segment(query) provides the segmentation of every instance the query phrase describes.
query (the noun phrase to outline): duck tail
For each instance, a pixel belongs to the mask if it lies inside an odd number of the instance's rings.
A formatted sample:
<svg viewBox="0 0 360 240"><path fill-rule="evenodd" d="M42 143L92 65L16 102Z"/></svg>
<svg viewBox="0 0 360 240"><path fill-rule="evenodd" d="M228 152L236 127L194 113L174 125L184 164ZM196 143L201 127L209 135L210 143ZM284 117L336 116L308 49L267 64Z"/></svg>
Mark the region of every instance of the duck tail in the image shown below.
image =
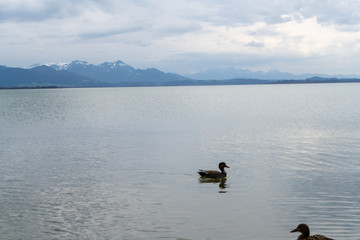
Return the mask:
<svg viewBox="0 0 360 240"><path fill-rule="evenodd" d="M199 174L201 176L206 176L206 174L207 173L203 172L203 170L199 169L198 175Z"/></svg>

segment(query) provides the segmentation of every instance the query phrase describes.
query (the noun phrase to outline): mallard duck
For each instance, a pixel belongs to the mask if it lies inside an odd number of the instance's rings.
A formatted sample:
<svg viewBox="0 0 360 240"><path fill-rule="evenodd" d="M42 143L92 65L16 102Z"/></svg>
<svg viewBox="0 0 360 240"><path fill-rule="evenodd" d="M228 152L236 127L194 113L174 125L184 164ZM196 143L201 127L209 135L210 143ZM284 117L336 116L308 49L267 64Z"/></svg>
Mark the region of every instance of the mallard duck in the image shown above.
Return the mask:
<svg viewBox="0 0 360 240"><path fill-rule="evenodd" d="M225 172L224 168L231 168L227 166L225 162L220 162L218 166L221 172L213 170L201 170L200 168L198 173L199 173L201 177L212 178L219 178L226 177L227 173Z"/></svg>
<svg viewBox="0 0 360 240"><path fill-rule="evenodd" d="M299 224L296 229L292 230L290 233L296 232L300 232L302 234L296 239L299 240L335 240L322 235L316 235L310 236L310 232L309 227L305 224L301 223L303 224Z"/></svg>

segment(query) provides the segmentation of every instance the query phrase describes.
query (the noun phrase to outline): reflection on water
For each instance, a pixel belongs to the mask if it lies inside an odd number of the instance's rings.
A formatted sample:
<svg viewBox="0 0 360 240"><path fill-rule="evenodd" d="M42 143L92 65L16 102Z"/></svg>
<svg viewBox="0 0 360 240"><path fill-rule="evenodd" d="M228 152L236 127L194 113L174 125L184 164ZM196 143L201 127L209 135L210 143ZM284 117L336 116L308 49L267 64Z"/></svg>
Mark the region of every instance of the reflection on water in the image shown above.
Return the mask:
<svg viewBox="0 0 360 240"><path fill-rule="evenodd" d="M199 179L199 183L219 183L218 185L221 190L222 191L218 191L221 193L225 193L227 192L223 189L225 189L229 186L226 183L227 178L226 177L218 178L212 178L200 177Z"/></svg>
<svg viewBox="0 0 360 240"><path fill-rule="evenodd" d="M0 231L1 238L6 239L178 239L250 239L254 240L273 239L296 239L288 232L301 222L308 223L313 234L319 233L337 239L358 240L360 235L360 166L358 162L360 158L360 84L320 84L314 85L241 86L144 88L22 90L0 91ZM231 171L226 178L216 180L198 178L197 167L218 164L219 160L229 163Z"/></svg>

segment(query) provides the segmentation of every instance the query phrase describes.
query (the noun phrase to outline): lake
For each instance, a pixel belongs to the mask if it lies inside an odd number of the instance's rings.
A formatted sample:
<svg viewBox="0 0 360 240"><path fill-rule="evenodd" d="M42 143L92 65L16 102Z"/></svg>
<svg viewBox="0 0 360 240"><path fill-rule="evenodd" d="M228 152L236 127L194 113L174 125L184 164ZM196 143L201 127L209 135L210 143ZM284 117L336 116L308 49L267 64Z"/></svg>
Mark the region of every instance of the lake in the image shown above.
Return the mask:
<svg viewBox="0 0 360 240"><path fill-rule="evenodd" d="M360 83L340 84L259 85L176 87L0 90L0 238L8 240L89 239L175 239L179 240L202 239L248 239L255 240L276 239L297 239L298 233L288 233L300 223L308 223L312 234L322 234L335 239L360 240ZM212 182L201 180L197 173L198 169L215 169L222 160L230 166L226 180Z"/></svg>

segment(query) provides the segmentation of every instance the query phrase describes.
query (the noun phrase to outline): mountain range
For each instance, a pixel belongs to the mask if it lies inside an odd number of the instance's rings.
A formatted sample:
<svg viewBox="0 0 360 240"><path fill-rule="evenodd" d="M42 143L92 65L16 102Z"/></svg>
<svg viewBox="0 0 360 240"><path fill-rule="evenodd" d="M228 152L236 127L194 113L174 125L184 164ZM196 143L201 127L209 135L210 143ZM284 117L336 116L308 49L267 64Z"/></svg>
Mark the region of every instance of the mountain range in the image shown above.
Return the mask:
<svg viewBox="0 0 360 240"><path fill-rule="evenodd" d="M105 62L99 65L94 65L89 63L85 61L80 61L76 60L68 64L50 64L49 66L57 70L64 70L76 73L83 76L103 82L116 84L121 83L132 83L149 82L153 82L162 83L170 81L176 81L187 80L187 78L181 76L176 74L170 73L165 73L154 68L149 68L144 70L140 69L136 69L130 66L119 60L112 62Z"/></svg>
<svg viewBox="0 0 360 240"><path fill-rule="evenodd" d="M344 75L340 74L336 75L318 74L310 73L300 74L298 75L286 72L281 72L275 69L271 69L267 72L261 71L251 71L246 69L242 69L233 67L226 68L214 68L201 72L190 74L185 74L183 75L191 79L202 80L215 80L234 79L241 78L248 79L271 80L303 80L315 77L326 78L336 78L340 79L351 78L359 78L360 76L355 74L349 75Z"/></svg>
<svg viewBox="0 0 360 240"><path fill-rule="evenodd" d="M20 88L24 87L28 88L47 87L74 87L103 86L107 85L100 82L77 74L72 72L66 71L58 71L52 68L43 65L43 66L34 67L30 69L16 68L11 68L3 66L0 66L0 88Z"/></svg>
<svg viewBox="0 0 360 240"><path fill-rule="evenodd" d="M333 76L317 74L309 74L297 75L271 70L267 72L244 70L235 68L217 69L213 69L205 72L182 76L174 73L165 73L155 68L141 69L136 69L119 60L112 62L105 62L98 65L90 64L85 61L80 61L76 60L69 63L43 64L38 64L25 68L13 68L4 66L0 66L0 88L27 88L50 87L107 87L130 86L155 86L200 85L252 84L286 83L327 82L356 82L360 81L358 76L343 75Z"/></svg>
<svg viewBox="0 0 360 240"><path fill-rule="evenodd" d="M44 64L45 65L37 64L24 68L12 68L4 66L0 66L0 88L45 87L103 87L126 86L153 86L162 85L168 82L177 81L175 82L183 81L188 79L179 75L171 73L165 73L154 68L144 69L136 69L126 64L121 61L107 62L97 65L90 64L85 61L79 61L77 60L70 63Z"/></svg>

